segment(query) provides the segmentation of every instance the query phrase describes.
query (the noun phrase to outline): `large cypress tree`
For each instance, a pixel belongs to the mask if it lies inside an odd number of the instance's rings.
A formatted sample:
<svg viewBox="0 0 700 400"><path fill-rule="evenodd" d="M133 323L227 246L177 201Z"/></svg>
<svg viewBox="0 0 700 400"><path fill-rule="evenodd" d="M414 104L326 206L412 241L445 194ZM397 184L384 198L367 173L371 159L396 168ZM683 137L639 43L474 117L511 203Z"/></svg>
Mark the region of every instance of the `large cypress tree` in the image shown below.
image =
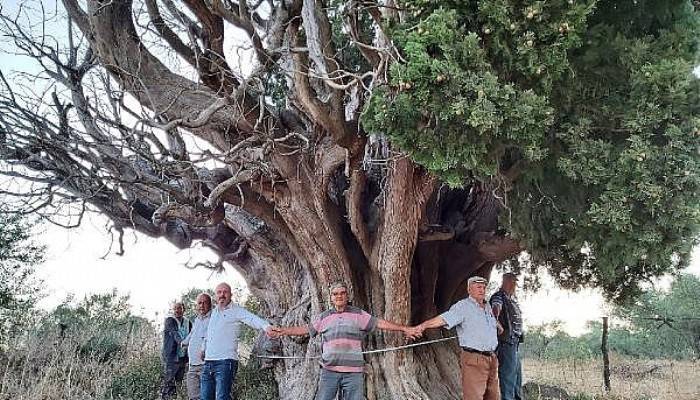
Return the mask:
<svg viewBox="0 0 700 400"><path fill-rule="evenodd" d="M41 60L60 91L42 106L28 93L6 83L0 102L0 141L5 175L31 179L30 197L45 214L73 201L107 215L118 232L130 229L165 238L183 248L201 240L242 273L271 316L285 324L305 321L324 307L328 282L341 279L350 283L355 303L382 317L410 324L437 313L464 295L464 281L473 274L488 276L495 265L528 250L532 269L544 265L564 287L597 286L619 301L635 294L644 280L684 266L697 239L699 214L699 81L692 71L698 63L699 17L692 1L498 0L468 1L349 1L293 0L252 2L143 0L87 1L63 0L69 16L82 33L56 51L53 41L34 38L14 18L4 18L5 34L15 35L17 48ZM453 348L437 346L369 358L368 398L457 399L459 374ZM318 370L313 363L279 365L280 394L284 399L311 398ZM240 29L255 60L241 68L239 54L229 47L231 26ZM287 353L315 352L312 346L285 341ZM375 335L372 345L396 344L397 336Z"/></svg>

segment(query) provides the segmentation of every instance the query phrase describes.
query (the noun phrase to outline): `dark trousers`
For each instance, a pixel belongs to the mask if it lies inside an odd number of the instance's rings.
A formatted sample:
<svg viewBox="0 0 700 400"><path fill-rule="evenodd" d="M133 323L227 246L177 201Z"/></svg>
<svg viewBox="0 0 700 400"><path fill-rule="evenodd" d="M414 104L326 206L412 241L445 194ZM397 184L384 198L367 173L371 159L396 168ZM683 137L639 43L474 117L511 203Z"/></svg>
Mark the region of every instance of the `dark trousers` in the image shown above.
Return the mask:
<svg viewBox="0 0 700 400"><path fill-rule="evenodd" d="M499 342L497 352L499 364L500 391L502 400L522 400L522 368L518 350L520 344L515 341L515 343Z"/></svg>
<svg viewBox="0 0 700 400"><path fill-rule="evenodd" d="M201 400L231 400L231 391L238 367L238 361L231 359L206 361L205 362L200 380Z"/></svg>
<svg viewBox="0 0 700 400"><path fill-rule="evenodd" d="M161 399L167 400L175 398L177 394L177 385L183 381L187 366L188 363L186 359L181 358L177 361L166 361L165 366L163 382L161 390Z"/></svg>

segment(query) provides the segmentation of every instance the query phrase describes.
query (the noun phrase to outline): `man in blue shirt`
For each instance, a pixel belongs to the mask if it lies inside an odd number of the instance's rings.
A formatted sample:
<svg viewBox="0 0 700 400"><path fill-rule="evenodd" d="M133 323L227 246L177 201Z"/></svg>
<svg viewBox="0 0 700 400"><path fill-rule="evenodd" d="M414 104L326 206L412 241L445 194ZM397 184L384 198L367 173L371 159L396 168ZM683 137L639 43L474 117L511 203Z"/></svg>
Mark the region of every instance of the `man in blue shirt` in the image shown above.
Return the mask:
<svg viewBox="0 0 700 400"><path fill-rule="evenodd" d="M485 295L487 280L482 277L475 276L468 279L468 291L469 297L456 303L447 311L418 325L422 333L424 329L443 327L450 329L455 326L461 349L460 359L462 374L463 400L500 400L500 395L498 373L498 362L495 351L498 344L497 337L498 326L497 321L485 300Z"/></svg>
<svg viewBox="0 0 700 400"><path fill-rule="evenodd" d="M279 328L273 326L266 321L242 307L232 302L232 296L231 287L225 283L221 283L215 288L216 302L216 307L212 310L207 329L207 333L202 347L204 366L201 377L201 400L229 400L232 386L238 367L238 339L241 329L241 322L256 329L265 331L270 337L279 337Z"/></svg>
<svg viewBox="0 0 700 400"><path fill-rule="evenodd" d="M187 348L189 363L186 379L187 392L189 400L200 400L201 375L204 364L201 351L207 333L207 329L211 313L212 301L210 295L206 293L200 293L196 299L197 315L190 333L181 344Z"/></svg>

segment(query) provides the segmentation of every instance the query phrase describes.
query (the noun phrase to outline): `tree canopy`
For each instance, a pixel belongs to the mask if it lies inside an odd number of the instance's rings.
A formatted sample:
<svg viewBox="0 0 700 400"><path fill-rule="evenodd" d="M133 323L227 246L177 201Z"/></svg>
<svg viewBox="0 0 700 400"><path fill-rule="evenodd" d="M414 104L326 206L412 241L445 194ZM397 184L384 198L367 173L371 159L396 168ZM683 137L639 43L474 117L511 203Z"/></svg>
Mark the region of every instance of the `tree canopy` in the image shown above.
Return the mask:
<svg viewBox="0 0 700 400"><path fill-rule="evenodd" d="M389 84L375 91L364 115L368 131L384 132L416 161L452 185L463 185L465 179L492 180L506 187L500 224L523 240L537 261L549 265L556 279L567 288L594 283L616 298L637 293L636 283L687 263L690 251L698 237L700 80L692 71L699 64L698 41L700 28L697 11L687 1L575 1L513 2L496 0L475 2L408 1L405 5L415 11L393 29L395 42L402 51L403 62L393 63Z"/></svg>

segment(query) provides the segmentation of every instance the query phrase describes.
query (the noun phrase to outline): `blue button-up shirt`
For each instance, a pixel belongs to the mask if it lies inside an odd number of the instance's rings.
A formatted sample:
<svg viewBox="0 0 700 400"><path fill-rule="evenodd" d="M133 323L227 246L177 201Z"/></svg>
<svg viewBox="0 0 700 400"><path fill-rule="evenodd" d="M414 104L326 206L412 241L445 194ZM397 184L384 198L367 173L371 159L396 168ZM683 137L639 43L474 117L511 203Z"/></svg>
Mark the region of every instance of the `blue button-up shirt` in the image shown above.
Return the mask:
<svg viewBox="0 0 700 400"><path fill-rule="evenodd" d="M210 310L206 315L202 316L198 315L195 320L192 329L183 342L187 347L188 356L190 365L202 365L204 361L201 356L202 347L206 338L210 316L212 311Z"/></svg>
<svg viewBox="0 0 700 400"><path fill-rule="evenodd" d="M261 330L266 330L271 324L245 309L233 303L229 303L229 305L223 308L217 306L213 309L207 329L206 341L203 345L205 352L205 361L231 359L238 360L238 339L241 329L241 322L253 328Z"/></svg>
<svg viewBox="0 0 700 400"><path fill-rule="evenodd" d="M470 348L481 351L494 351L498 345L497 336L497 322L490 308L487 303L482 308L473 298L469 297L454 304L448 311L444 312L441 316L446 323L448 330L456 326L456 330L460 346Z"/></svg>

